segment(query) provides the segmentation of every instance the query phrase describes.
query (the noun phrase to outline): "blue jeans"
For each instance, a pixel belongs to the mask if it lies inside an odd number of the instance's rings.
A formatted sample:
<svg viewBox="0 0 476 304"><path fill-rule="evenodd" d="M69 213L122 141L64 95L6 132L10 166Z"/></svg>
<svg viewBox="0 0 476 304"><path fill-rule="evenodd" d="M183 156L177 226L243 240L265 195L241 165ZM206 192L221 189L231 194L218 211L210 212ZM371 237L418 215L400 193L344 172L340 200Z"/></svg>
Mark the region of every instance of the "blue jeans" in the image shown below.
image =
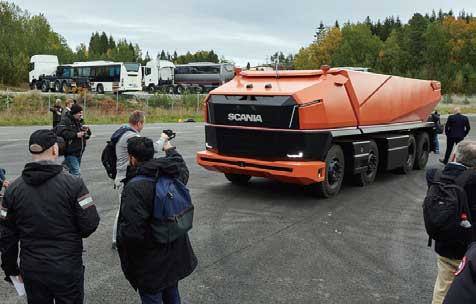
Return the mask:
<svg viewBox="0 0 476 304"><path fill-rule="evenodd" d="M69 173L76 176L80 176L80 170L81 158L76 156L68 155L69 156L65 156L65 162L68 167Z"/></svg>
<svg viewBox="0 0 476 304"><path fill-rule="evenodd" d="M434 137L435 153L439 153L440 149L439 141L438 136L438 134L435 134Z"/></svg>
<svg viewBox="0 0 476 304"><path fill-rule="evenodd" d="M157 293L151 294L145 293L139 290L139 293L141 298L142 304L180 304L180 298L178 289L178 285L174 285L176 286L166 288Z"/></svg>

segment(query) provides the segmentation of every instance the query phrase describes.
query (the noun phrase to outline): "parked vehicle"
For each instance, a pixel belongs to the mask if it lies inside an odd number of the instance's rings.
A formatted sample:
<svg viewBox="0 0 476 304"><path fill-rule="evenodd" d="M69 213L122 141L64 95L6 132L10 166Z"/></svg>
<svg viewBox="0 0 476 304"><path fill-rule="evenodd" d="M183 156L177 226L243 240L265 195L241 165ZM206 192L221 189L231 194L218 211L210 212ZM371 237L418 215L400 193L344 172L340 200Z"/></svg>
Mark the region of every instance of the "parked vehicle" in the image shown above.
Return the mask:
<svg viewBox="0 0 476 304"><path fill-rule="evenodd" d="M435 124L427 122L427 118L441 99L441 84L436 81L428 81L342 69L330 69L326 66L320 70L304 71L241 72L231 81L214 90L207 96L204 108L205 120L206 150L197 153L197 162L206 169L222 172L231 183L246 184L252 176L265 177L284 182L306 185L325 198L336 195L340 190L344 177L363 187L373 182L379 170L395 170L407 175L412 169L423 169L427 163L430 151L434 151L433 136L435 132Z"/></svg>
<svg viewBox="0 0 476 304"><path fill-rule="evenodd" d="M169 93L183 94L186 90L200 93L207 92L214 89L232 79L234 75L234 66L231 64L219 64L204 62L192 63L179 65L175 65L169 61L159 60L160 61L152 60L145 65L144 70L144 77L143 86L145 91L152 92L159 91Z"/></svg>
<svg viewBox="0 0 476 304"><path fill-rule="evenodd" d="M111 92L140 91L142 79L139 63L131 63L104 61L78 62L70 64L59 65L57 57L52 55L35 55L31 57L30 64L29 80L31 88L35 88L40 89L45 92L49 91L64 92L68 92L74 90L79 87L87 88L98 93Z"/></svg>

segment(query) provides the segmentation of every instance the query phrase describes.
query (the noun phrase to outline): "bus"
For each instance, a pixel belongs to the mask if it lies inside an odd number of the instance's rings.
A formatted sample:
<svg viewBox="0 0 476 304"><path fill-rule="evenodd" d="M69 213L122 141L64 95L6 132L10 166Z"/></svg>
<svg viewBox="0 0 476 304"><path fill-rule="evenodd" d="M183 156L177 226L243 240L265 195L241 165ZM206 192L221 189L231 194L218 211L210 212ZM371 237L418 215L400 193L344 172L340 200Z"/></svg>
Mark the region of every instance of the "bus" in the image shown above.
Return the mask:
<svg viewBox="0 0 476 304"><path fill-rule="evenodd" d="M105 92L113 92L140 91L142 88L142 78L141 67L139 63L118 62L104 61L93 61L89 62L76 62L71 65L73 70L73 77L81 77L88 78L91 90L101 94Z"/></svg>

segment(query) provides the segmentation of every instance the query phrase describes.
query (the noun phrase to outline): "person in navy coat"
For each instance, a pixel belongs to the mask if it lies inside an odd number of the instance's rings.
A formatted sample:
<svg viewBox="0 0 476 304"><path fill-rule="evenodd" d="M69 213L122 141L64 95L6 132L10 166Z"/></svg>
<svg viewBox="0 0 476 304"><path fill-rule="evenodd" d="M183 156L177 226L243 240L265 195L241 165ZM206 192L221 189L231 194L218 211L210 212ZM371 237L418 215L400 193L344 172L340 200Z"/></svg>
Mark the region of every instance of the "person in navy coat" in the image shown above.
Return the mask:
<svg viewBox="0 0 476 304"><path fill-rule="evenodd" d="M449 116L447 122L445 126L445 133L447 137L447 146L445 155L444 159L440 159L440 162L447 164L454 146L463 140L467 136L470 131L470 125L468 117L460 113L461 111L460 107L455 107L454 114Z"/></svg>

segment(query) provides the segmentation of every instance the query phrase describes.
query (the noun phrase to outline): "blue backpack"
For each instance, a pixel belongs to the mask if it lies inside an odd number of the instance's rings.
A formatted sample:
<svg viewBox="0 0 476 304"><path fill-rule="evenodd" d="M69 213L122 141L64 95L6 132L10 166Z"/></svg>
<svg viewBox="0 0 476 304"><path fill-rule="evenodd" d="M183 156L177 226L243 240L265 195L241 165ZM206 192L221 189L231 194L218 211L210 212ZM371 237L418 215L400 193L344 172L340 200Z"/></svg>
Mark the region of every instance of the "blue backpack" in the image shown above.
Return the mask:
<svg viewBox="0 0 476 304"><path fill-rule="evenodd" d="M160 176L157 181L155 178L138 175L131 180L131 182L142 180L152 181L156 183L155 190L154 208L153 212L154 220L152 224L153 235L159 243L170 243L182 236L192 229L194 209L189 191L183 183L177 179L164 176Z"/></svg>

